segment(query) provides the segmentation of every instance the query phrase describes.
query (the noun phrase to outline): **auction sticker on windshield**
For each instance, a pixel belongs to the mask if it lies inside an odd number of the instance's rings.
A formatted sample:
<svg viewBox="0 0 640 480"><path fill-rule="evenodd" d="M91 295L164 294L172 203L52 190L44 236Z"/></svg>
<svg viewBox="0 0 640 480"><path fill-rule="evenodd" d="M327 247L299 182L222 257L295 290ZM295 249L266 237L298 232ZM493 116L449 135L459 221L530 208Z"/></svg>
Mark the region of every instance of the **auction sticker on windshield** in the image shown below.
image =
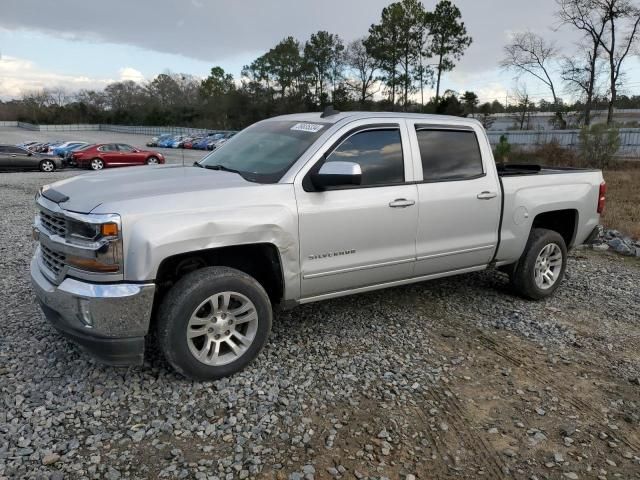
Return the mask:
<svg viewBox="0 0 640 480"><path fill-rule="evenodd" d="M325 126L320 124L304 123L298 123L291 127L291 130L299 131L303 131L312 133L316 133L324 127Z"/></svg>

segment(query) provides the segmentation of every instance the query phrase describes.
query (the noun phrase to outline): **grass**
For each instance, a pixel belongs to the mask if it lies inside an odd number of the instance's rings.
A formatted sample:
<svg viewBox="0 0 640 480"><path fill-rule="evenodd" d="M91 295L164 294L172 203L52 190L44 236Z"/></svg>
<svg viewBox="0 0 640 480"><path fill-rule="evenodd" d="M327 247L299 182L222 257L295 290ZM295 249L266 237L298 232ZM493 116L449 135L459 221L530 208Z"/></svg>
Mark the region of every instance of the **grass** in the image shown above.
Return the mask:
<svg viewBox="0 0 640 480"><path fill-rule="evenodd" d="M607 228L613 228L630 235L636 239L640 239L640 164L638 167L621 169L608 169L603 172L604 177L607 184L607 197L605 209L601 221Z"/></svg>

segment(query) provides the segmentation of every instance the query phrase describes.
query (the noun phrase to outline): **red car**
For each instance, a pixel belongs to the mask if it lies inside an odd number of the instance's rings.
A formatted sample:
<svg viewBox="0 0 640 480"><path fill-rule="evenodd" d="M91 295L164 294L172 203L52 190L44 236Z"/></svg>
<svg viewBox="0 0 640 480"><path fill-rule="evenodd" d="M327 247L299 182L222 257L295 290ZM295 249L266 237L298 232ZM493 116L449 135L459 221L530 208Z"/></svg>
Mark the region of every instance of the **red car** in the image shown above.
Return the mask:
<svg viewBox="0 0 640 480"><path fill-rule="evenodd" d="M101 170L107 167L117 167L139 165L149 165L164 164L165 160L162 154L152 151L141 150L126 144L120 144L113 143L109 144L97 144L91 145L72 153L69 164L75 165L81 168L89 168L93 170Z"/></svg>

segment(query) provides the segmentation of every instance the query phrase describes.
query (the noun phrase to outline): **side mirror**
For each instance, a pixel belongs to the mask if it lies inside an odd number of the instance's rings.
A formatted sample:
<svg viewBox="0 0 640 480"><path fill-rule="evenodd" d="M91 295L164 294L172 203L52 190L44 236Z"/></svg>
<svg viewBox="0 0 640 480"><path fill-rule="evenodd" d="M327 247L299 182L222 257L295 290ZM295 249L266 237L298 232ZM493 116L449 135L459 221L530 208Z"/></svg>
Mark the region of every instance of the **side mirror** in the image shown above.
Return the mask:
<svg viewBox="0 0 640 480"><path fill-rule="evenodd" d="M361 181L362 173L360 165L354 162L341 161L325 162L318 172L311 174L311 180L315 188L322 191L328 187L354 185L360 185Z"/></svg>

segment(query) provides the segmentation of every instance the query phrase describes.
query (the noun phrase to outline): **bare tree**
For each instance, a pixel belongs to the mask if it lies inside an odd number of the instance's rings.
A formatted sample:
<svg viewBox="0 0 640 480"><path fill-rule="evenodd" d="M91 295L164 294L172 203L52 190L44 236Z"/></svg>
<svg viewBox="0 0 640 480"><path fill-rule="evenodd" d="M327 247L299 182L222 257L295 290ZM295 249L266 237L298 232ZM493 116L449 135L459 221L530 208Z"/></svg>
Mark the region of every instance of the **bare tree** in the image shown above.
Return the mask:
<svg viewBox="0 0 640 480"><path fill-rule="evenodd" d="M357 93L359 100L362 105L376 93L373 89L376 81L376 73L378 64L376 60L367 49L364 43L364 39L359 39L351 42L347 48L345 58L346 64L353 75L346 79L346 86Z"/></svg>
<svg viewBox="0 0 640 480"><path fill-rule="evenodd" d="M548 87L553 98L554 104L559 113L560 102L556 92L556 88L552 79L551 74L552 63L557 59L558 52L554 44L546 41L541 36L529 31L514 34L510 43L504 47L505 56L500 63L501 67L507 69L515 71L517 78L525 74L529 74L543 83Z"/></svg>
<svg viewBox="0 0 640 480"><path fill-rule="evenodd" d="M589 43L579 45L584 54L583 60L579 61L574 58L564 58L562 77L574 91L578 91L585 96L584 124L589 126L591 118L591 112L598 72L598 60L602 38L606 28L608 20L607 16L603 10L598 8L598 0L556 0L559 9L557 13L558 17L563 24L570 25L583 33Z"/></svg>
<svg viewBox="0 0 640 480"><path fill-rule="evenodd" d="M630 0L594 0L596 6L607 21L607 32L600 39L601 46L605 50L609 65L609 83L610 93L607 120L607 124L611 124L613 120L613 110L617 94L617 89L621 81L622 66L639 34L640 16L640 9ZM621 34L622 38L618 41Z"/></svg>
<svg viewBox="0 0 640 480"><path fill-rule="evenodd" d="M530 122L531 111L533 107L533 103L531 100L527 91L526 85L516 85L513 95L517 108L517 113L514 120L520 131L521 130L529 130Z"/></svg>

